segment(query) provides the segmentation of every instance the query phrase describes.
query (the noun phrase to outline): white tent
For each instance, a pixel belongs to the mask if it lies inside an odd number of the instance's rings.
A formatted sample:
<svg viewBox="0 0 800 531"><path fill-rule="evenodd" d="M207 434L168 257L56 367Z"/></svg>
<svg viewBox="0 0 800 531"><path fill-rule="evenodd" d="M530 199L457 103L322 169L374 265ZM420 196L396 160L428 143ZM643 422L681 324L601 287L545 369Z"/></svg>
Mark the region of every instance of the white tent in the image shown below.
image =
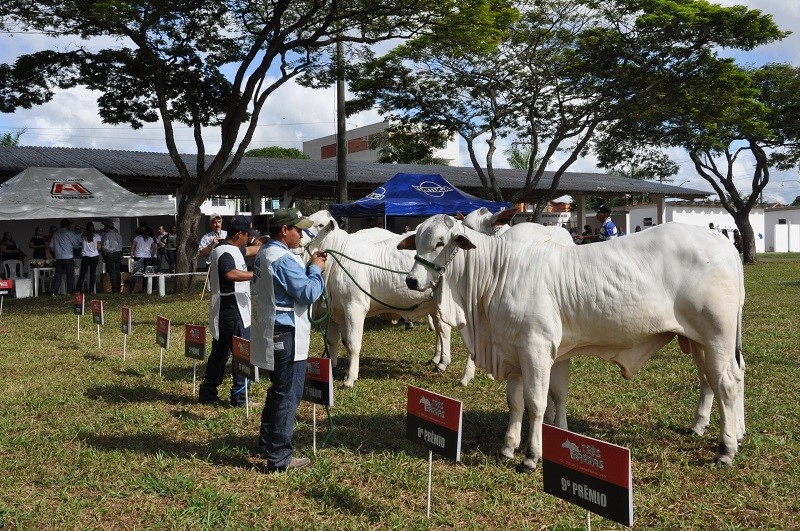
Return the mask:
<svg viewBox="0 0 800 531"><path fill-rule="evenodd" d="M55 168L31 167L0 185L0 220L11 220L104 217L139 217L176 214L175 200L167 196L141 197L118 185L95 168Z"/></svg>

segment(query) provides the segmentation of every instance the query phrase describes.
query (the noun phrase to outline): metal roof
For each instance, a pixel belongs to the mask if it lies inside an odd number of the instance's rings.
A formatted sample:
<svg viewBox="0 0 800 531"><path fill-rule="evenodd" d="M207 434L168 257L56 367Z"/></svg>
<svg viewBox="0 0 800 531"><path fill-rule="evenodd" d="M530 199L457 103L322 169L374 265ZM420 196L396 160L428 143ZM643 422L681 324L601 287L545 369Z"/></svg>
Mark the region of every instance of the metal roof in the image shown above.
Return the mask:
<svg viewBox="0 0 800 531"><path fill-rule="evenodd" d="M140 194L173 194L182 182L168 153L80 148L38 147L0 147L0 183L29 167L94 167L125 188ZM246 183L258 183L264 197L279 197L290 188L295 197L311 197L336 198L337 173L335 159L313 160L277 159L246 157L230 179L214 192L218 195L248 196ZM473 167L464 167L399 164L384 164L368 162L348 162L348 194L351 199L361 198L397 173L439 173L456 186L474 195L482 195L480 181ZM628 194L662 194L668 197L691 199L708 197L710 192L592 172L565 172L560 179L557 195L578 194L609 196ZM519 189L524 181L525 171L512 169L494 169L495 176L501 189L508 195ZM525 201L532 202L551 186L553 172L546 172L535 192ZM196 155L183 154L182 158L192 173L196 167ZM210 163L212 156L206 156L206 162Z"/></svg>

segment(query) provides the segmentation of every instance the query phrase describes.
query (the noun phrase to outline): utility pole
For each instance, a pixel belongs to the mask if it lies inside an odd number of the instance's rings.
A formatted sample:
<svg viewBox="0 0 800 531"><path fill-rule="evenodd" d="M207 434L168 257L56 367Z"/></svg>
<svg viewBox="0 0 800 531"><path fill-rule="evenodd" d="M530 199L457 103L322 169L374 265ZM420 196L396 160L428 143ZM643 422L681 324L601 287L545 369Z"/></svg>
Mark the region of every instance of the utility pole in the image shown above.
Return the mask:
<svg viewBox="0 0 800 531"><path fill-rule="evenodd" d="M341 40L337 42L336 53L336 69L337 73L336 88L336 99L337 103L336 107L337 139L337 203L348 203L347 153L346 115L345 112L345 80L344 57L344 46Z"/></svg>

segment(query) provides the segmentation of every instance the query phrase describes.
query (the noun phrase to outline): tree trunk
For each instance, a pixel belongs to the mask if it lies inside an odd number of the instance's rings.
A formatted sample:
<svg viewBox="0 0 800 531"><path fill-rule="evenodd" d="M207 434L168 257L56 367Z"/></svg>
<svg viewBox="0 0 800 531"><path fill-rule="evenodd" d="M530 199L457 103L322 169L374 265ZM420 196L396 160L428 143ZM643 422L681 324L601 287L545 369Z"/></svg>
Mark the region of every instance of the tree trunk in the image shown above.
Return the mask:
<svg viewBox="0 0 800 531"><path fill-rule="evenodd" d="M185 273L194 271L196 258L198 254L200 210L200 206L206 198L195 186L185 186L178 206L177 235L176 272ZM189 289L195 277L187 275L177 277L177 288L180 293Z"/></svg>
<svg viewBox="0 0 800 531"><path fill-rule="evenodd" d="M748 212L746 215L735 217L736 225L740 233L742 240L742 258L744 263L754 263L757 261L756 254L756 243L754 231L751 225Z"/></svg>

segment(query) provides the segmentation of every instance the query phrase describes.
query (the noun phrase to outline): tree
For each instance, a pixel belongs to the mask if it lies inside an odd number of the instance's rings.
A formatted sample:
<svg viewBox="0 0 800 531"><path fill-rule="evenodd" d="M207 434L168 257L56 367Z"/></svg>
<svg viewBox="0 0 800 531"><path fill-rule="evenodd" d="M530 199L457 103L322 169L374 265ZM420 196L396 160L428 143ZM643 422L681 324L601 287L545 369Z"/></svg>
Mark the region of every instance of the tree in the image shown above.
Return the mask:
<svg viewBox="0 0 800 531"><path fill-rule="evenodd" d="M268 146L270 147L258 148L249 150L244 153L244 157L282 158L283 159L311 159L308 155L295 148L285 148L277 146Z"/></svg>
<svg viewBox="0 0 800 531"><path fill-rule="evenodd" d="M12 133L7 132L0 135L0 146L18 146L20 138L27 130L23 129Z"/></svg>
<svg viewBox="0 0 800 531"><path fill-rule="evenodd" d="M104 123L127 124L136 129L147 123L160 122L164 128L167 149L182 180L178 205L178 271L187 271L196 258L200 204L236 170L251 140L262 107L281 85L314 68L331 62L330 49L339 41L366 46L385 40L408 38L465 6L454 0L420 0L380 2L356 0L350 2L274 0L262 3L242 1L219 2L208 0L170 1L159 0L125 1L48 0L32 3L27 0L6 0L0 10L0 26L76 37L85 40L62 51L50 50L19 56L13 65L0 65L0 113L49 102L56 89L82 85L102 92L97 104ZM172 131L181 123L193 129L197 150L194 168L181 160ZM211 127L220 138L220 148L207 157L203 128ZM84 44L96 36L108 36L117 46L94 51ZM468 10L463 25L469 22Z"/></svg>
<svg viewBox="0 0 800 531"><path fill-rule="evenodd" d="M405 123L420 123L457 132L464 140L486 197L505 199L494 178L493 161L498 141L512 134L530 144L534 161L519 188L509 199L514 203L530 197L557 152L566 152L566 159L555 168L551 187L540 197L536 215L558 189L560 177L574 161L591 150L595 142L609 137L607 129L654 111L651 107L672 84L692 78L714 60L719 47L748 49L783 37L768 15L739 6L725 8L697 0L553 0L546 2L533 0L517 2L519 17L506 19L503 37L494 49L465 50L463 40L453 33L415 38L369 64L354 88L364 100L377 102L383 115ZM483 162L477 157L476 143L483 140L489 146Z"/></svg>
<svg viewBox="0 0 800 531"><path fill-rule="evenodd" d="M378 163L448 165L448 160L432 156L434 150L444 148L449 135L445 132L419 127L392 125L384 131L372 136L369 140L369 149L378 150Z"/></svg>

